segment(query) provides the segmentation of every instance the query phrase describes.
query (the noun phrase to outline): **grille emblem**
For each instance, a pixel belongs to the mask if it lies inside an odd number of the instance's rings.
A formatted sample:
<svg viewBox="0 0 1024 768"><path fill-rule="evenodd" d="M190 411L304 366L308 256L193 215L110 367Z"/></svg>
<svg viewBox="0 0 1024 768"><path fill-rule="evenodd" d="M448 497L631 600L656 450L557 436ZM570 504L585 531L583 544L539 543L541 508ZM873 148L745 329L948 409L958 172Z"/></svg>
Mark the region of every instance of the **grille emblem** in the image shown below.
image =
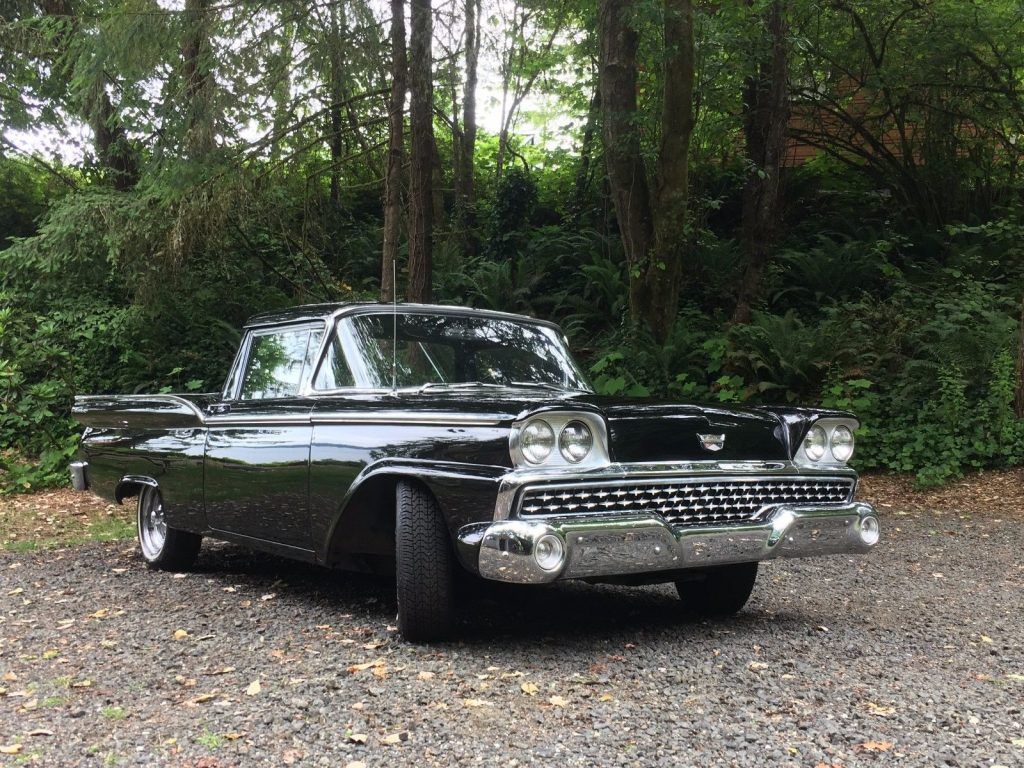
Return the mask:
<svg viewBox="0 0 1024 768"><path fill-rule="evenodd" d="M724 448L726 434L697 434L703 448L709 451L716 452Z"/></svg>

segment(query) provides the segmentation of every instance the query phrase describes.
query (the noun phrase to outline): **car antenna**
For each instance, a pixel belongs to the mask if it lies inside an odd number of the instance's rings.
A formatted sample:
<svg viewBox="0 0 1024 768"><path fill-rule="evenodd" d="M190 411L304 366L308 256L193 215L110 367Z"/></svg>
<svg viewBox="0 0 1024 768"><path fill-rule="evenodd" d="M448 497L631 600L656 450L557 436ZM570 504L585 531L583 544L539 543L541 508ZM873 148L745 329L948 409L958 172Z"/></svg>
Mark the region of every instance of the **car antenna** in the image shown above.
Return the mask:
<svg viewBox="0 0 1024 768"><path fill-rule="evenodd" d="M396 260L392 259L392 266L393 320L392 368L392 382L391 393L393 396L397 394L397 277Z"/></svg>

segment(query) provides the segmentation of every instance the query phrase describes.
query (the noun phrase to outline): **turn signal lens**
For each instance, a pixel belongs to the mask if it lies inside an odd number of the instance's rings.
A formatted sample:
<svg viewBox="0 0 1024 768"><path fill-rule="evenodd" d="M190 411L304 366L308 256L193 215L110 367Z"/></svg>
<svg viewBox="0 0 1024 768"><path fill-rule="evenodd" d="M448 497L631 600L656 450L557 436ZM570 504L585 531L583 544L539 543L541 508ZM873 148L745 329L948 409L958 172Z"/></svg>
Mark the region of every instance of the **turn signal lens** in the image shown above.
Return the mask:
<svg viewBox="0 0 1024 768"><path fill-rule="evenodd" d="M593 446L593 437L590 429L583 421L575 420L570 422L563 428L559 440L560 453L569 463L578 463L588 456Z"/></svg>
<svg viewBox="0 0 1024 768"><path fill-rule="evenodd" d="M847 427L843 425L839 425L833 431L831 437L831 452L833 457L840 462L847 462L852 457L854 450L854 437L852 431Z"/></svg>
<svg viewBox="0 0 1024 768"><path fill-rule="evenodd" d="M551 571L556 569L561 566L564 555L564 547L561 540L557 535L551 534L546 534L536 541L534 549L534 557L539 567L547 571Z"/></svg>
<svg viewBox="0 0 1024 768"><path fill-rule="evenodd" d="M860 533L863 543L868 546L873 546L879 541L880 535L880 524L878 518L870 516L861 519Z"/></svg>
<svg viewBox="0 0 1024 768"><path fill-rule="evenodd" d="M824 456L828 446L827 436L823 428L819 426L813 426L808 432L803 442L803 446L805 454L811 461L820 461Z"/></svg>
<svg viewBox="0 0 1024 768"><path fill-rule="evenodd" d="M542 419L536 419L526 424L521 433L520 444L523 455L530 463L539 464L543 462L550 456L555 444L555 435L550 425Z"/></svg>

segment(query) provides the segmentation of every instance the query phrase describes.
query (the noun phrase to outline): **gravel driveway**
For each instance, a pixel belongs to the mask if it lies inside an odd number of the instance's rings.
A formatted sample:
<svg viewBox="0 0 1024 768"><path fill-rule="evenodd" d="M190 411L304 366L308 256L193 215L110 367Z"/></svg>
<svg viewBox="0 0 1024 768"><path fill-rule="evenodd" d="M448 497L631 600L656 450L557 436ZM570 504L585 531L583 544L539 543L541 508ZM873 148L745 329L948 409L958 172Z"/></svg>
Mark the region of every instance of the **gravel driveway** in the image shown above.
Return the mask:
<svg viewBox="0 0 1024 768"><path fill-rule="evenodd" d="M150 765L225 768L229 766L562 765L1024 766L1024 521L923 513L887 517L884 542L872 556L766 563L749 607L735 619L716 623L687 619L668 587L628 588L569 584L552 588L487 588L470 595L461 640L433 647L408 646L395 635L390 587L379 580L331 573L222 545L205 546L197 571L184 575L148 572L127 541L53 551L0 555L0 749L0 765L30 763L48 766Z"/></svg>

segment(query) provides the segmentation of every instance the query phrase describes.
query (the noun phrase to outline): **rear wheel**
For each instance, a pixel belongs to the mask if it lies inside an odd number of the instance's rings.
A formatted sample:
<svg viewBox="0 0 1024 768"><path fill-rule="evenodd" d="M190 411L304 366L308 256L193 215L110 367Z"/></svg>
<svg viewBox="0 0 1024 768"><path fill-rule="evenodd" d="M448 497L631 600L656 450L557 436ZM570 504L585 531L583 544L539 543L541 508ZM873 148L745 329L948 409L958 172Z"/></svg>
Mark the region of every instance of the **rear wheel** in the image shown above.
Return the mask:
<svg viewBox="0 0 1024 768"><path fill-rule="evenodd" d="M748 601L756 579L758 568L757 562L716 567L705 571L695 578L682 578L676 581L677 591L685 609L702 616L713 617L721 617L730 616L740 611Z"/></svg>
<svg viewBox="0 0 1024 768"><path fill-rule="evenodd" d="M193 566L200 549L202 537L193 533L172 528L167 525L161 494L157 488L145 486L138 498L137 527L138 538L143 558L150 567L163 570L183 570Z"/></svg>
<svg viewBox="0 0 1024 768"><path fill-rule="evenodd" d="M405 639L414 642L427 642L441 639L450 633L454 611L453 588L455 566L447 527L435 500L430 493L415 484L399 481L396 493L396 563L398 615L398 626Z"/></svg>

